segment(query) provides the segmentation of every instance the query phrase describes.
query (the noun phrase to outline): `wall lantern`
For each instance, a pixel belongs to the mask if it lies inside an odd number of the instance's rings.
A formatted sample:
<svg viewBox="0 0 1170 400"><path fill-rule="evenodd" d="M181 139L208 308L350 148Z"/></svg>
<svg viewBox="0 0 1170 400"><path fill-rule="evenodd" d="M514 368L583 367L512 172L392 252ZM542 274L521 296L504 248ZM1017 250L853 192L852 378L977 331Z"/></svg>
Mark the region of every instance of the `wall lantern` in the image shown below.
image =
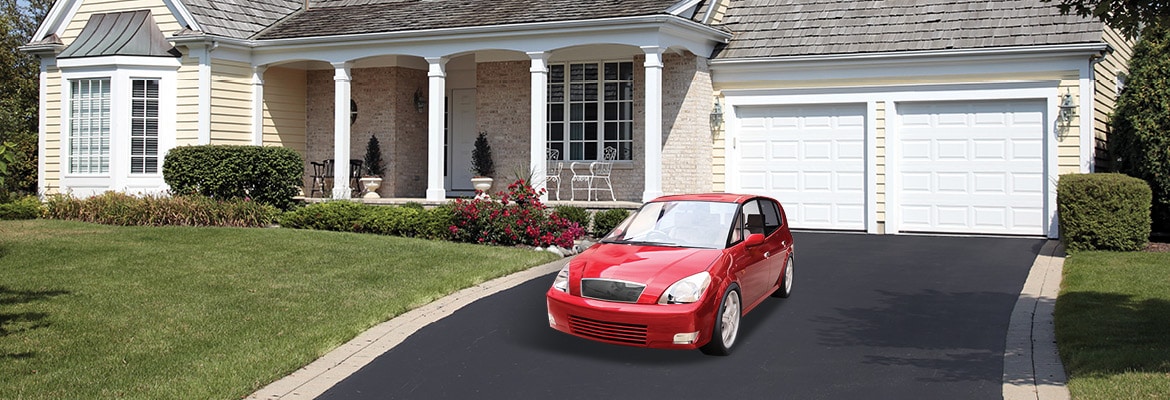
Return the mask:
<svg viewBox="0 0 1170 400"><path fill-rule="evenodd" d="M721 104L717 100L714 104L713 110L710 115L710 126L713 133L721 130L724 121L723 118L723 112Z"/></svg>
<svg viewBox="0 0 1170 400"><path fill-rule="evenodd" d="M414 96L414 104L418 112L423 112L426 106L427 100L423 95L420 89L416 89Z"/></svg>
<svg viewBox="0 0 1170 400"><path fill-rule="evenodd" d="M1059 107L1059 112L1058 121L1060 126L1065 127L1071 126L1072 120L1076 115L1076 110L1077 106L1073 101L1071 93L1067 93L1061 97L1063 98Z"/></svg>

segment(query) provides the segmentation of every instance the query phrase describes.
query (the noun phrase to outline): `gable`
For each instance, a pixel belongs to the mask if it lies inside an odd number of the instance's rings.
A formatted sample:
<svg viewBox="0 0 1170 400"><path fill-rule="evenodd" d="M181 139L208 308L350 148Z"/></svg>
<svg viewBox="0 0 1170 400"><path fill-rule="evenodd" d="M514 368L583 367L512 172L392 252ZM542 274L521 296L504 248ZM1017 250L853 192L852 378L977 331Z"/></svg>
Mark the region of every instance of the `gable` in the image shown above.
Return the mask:
<svg viewBox="0 0 1170 400"><path fill-rule="evenodd" d="M982 0L895 0L877 1L811 0L800 1L745 0L731 2L722 26L735 33L733 40L712 57L726 59L814 55L845 54L1069 44L1101 42L1103 26L1099 21L1074 16L1062 16L1054 5L1033 0L988 1Z"/></svg>

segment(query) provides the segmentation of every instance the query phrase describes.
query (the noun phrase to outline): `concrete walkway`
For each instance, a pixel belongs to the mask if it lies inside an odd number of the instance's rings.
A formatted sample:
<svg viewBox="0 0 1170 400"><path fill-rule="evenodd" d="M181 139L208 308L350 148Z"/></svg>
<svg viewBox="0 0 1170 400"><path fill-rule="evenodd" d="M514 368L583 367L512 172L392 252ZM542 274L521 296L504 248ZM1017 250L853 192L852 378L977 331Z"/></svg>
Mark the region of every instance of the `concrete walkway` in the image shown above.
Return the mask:
<svg viewBox="0 0 1170 400"><path fill-rule="evenodd" d="M1060 284L1064 252L1058 241L1053 240L1046 243L1035 260L1012 313L1006 341L1004 359L1003 396L1004 400L1069 400L1065 374L1056 349L1054 336L1053 311ZM558 271L569 259L563 259L462 290L378 325L308 365L250 395L248 399L313 399L397 345L419 329L448 316L472 302L532 280Z"/></svg>
<svg viewBox="0 0 1170 400"><path fill-rule="evenodd" d="M1059 293L1065 253L1058 240L1050 240L1042 248L1034 263L1013 311L1006 340L1004 359L1003 396L1004 400L1068 400L1071 396L1066 386L1067 378L1056 347L1053 315L1056 298Z"/></svg>

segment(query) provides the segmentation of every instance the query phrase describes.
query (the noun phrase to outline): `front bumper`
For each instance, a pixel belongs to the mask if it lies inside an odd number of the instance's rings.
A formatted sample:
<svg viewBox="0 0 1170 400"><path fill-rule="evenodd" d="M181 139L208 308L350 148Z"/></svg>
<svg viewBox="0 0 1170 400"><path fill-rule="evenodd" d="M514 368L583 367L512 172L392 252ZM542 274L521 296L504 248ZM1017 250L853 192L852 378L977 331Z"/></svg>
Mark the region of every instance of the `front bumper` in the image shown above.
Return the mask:
<svg viewBox="0 0 1170 400"><path fill-rule="evenodd" d="M575 296L550 288L546 295L550 327L586 339L622 345L641 347L683 349L695 349L709 342L714 324L715 308L706 296L698 302L689 304L636 304L602 301Z"/></svg>

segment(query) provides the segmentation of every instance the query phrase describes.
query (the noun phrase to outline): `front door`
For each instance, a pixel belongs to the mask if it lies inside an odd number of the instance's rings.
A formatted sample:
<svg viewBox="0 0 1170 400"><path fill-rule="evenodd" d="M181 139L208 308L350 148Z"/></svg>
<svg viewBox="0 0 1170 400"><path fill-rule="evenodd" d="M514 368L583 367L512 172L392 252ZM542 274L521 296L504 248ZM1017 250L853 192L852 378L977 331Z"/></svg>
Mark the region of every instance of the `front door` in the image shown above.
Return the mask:
<svg viewBox="0 0 1170 400"><path fill-rule="evenodd" d="M476 135L476 89L453 89L451 93L451 104L448 116L448 142L446 158L447 162L445 188L449 195L458 196L469 196L474 195L474 189L471 184L471 155Z"/></svg>

